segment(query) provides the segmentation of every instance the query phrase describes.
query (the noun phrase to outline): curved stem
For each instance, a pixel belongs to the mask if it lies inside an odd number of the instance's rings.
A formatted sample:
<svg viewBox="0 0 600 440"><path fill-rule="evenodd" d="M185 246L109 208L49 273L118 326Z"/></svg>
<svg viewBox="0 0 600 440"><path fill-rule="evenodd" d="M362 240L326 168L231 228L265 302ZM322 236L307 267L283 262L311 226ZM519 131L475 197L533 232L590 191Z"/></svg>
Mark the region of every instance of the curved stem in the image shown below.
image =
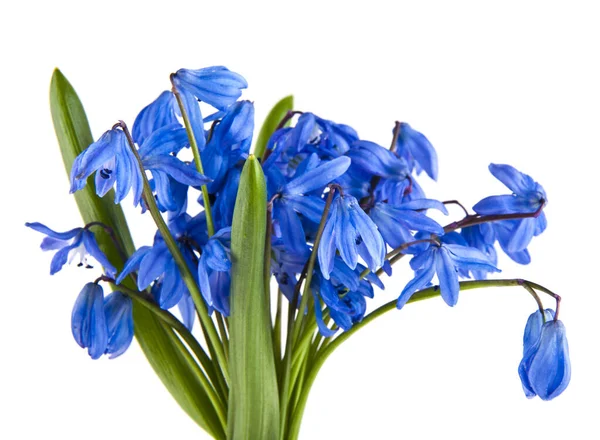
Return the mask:
<svg viewBox="0 0 600 440"><path fill-rule="evenodd" d="M315 380L320 369L328 357L345 341L362 328L387 312L396 308L396 300L392 300L376 309L365 317L361 322L357 323L349 330L341 334L322 349L315 358L311 368L305 379L303 389L294 412L291 417L287 439L294 440L298 438L301 420L311 387ZM524 282L536 287L543 287L533 283L518 279L504 279L502 280L486 280L464 281L460 283L460 290L467 290L486 287L522 286ZM407 303L415 302L439 296L440 293L439 286L433 286L415 293Z"/></svg>

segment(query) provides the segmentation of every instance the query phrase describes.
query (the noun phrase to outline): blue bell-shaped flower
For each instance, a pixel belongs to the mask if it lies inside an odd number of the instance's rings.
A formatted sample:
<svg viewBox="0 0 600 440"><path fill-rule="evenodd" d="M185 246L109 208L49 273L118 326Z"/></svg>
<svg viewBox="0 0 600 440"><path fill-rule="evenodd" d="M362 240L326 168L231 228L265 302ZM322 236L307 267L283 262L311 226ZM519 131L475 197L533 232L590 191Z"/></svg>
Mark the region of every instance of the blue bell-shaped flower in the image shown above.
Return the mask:
<svg viewBox="0 0 600 440"><path fill-rule="evenodd" d="M108 340L108 334L103 303L104 297L102 287L94 283L87 283L80 293L75 303L72 313L72 333L78 345L84 348L88 348L88 353L92 359L96 359L100 358L107 348Z"/></svg>

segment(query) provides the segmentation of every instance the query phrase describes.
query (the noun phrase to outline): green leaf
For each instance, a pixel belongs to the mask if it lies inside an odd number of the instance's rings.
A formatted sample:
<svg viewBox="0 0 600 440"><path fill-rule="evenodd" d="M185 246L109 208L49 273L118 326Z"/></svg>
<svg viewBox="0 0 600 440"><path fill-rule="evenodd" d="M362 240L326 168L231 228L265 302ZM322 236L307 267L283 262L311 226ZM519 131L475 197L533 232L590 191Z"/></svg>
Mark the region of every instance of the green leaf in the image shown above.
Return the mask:
<svg viewBox="0 0 600 440"><path fill-rule="evenodd" d="M188 415L204 429L216 438L225 438L224 433L214 410L195 374L176 334L173 330L141 306L134 303L134 321L135 335L149 362L165 386ZM91 131L82 105L74 89L62 73L57 68L53 74L50 87L50 106L55 130L66 170L68 175L76 157L93 142ZM84 223L101 222L113 229L127 255L131 255L135 249L122 209L119 205L114 204L114 190L102 198L96 196L93 185L88 185L74 195ZM119 270L123 268L124 262L108 234L100 229L94 229L99 246L111 262ZM126 286L137 290L130 279L123 281Z"/></svg>
<svg viewBox="0 0 600 440"><path fill-rule="evenodd" d="M266 189L264 175L260 164L255 156L250 155L243 168L233 216L231 247L232 265L231 282L230 347L229 356L231 381L230 386L228 421L228 440L245 440L252 439L271 440L277 438L279 430L279 401L271 331L270 311L264 293L264 279L263 266L265 247L266 221Z"/></svg>
<svg viewBox="0 0 600 440"><path fill-rule="evenodd" d="M294 103L293 94L285 97L275 104L267 116L263 124L259 133L255 147L254 153L256 157L261 158L263 157L269 139L288 112L293 110Z"/></svg>

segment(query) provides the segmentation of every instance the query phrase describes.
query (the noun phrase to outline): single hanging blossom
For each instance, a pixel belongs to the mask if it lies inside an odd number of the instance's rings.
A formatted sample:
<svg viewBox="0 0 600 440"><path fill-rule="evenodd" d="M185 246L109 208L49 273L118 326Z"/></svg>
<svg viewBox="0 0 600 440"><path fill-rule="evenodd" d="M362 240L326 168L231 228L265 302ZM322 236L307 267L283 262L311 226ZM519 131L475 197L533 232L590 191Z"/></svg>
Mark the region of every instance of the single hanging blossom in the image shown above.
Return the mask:
<svg viewBox="0 0 600 440"><path fill-rule="evenodd" d="M536 310L537 316L529 319L526 328L524 338L524 355L518 369L523 388L527 397L532 398L537 395L543 400L550 400L561 394L569 384L571 375L571 369L568 344L564 324L559 320L553 319L553 312L546 310L545 314L546 322L541 319L541 313Z"/></svg>
<svg viewBox="0 0 600 440"><path fill-rule="evenodd" d="M428 285L436 273L439 281L440 294L448 305L453 306L457 303L460 287L458 279L459 270L482 270L496 272L500 272L488 259L482 252L477 249L461 245L441 243L440 245L431 245L411 259L410 266L415 272L415 276L404 288L397 301L397 308L401 309L408 301L414 293Z"/></svg>
<svg viewBox="0 0 600 440"><path fill-rule="evenodd" d="M35 222L33 223L26 223L25 226L47 235L42 242L41 247L42 251L57 250L51 262L50 274L52 275L60 271L65 264L79 256L79 266L84 266L89 267L86 256L89 255L99 262L103 267L107 275L114 278L117 272L115 268L100 249L92 232L85 228L75 228L66 232L57 232L40 223Z"/></svg>
<svg viewBox="0 0 600 440"><path fill-rule="evenodd" d="M104 354L108 343L108 333L104 309L104 297L102 287L94 283L87 283L80 293L73 308L71 321L73 337L80 347L84 348L88 348L88 353L92 359L98 359Z"/></svg>
<svg viewBox="0 0 600 440"><path fill-rule="evenodd" d="M325 278L329 279L333 268L336 249L339 250L341 258L350 268L355 269L357 265L359 255L363 258L372 271L376 270L382 266L385 258L386 249L384 241L375 224L360 207L357 199L350 195L343 195L337 194L331 206L331 210L324 229L318 252L318 257L321 270Z"/></svg>
<svg viewBox="0 0 600 440"><path fill-rule="evenodd" d="M510 165L496 164L490 164L489 169L492 174L514 193L510 195L489 196L477 203L473 208L476 213L482 215L539 213L536 217L508 221L507 228L497 229L498 239L503 247L509 252L516 252L524 250L528 245L533 237L539 235L546 229L547 221L544 213L540 211L547 202L547 196L543 187L529 176L520 172ZM503 234L504 229L508 231Z"/></svg>

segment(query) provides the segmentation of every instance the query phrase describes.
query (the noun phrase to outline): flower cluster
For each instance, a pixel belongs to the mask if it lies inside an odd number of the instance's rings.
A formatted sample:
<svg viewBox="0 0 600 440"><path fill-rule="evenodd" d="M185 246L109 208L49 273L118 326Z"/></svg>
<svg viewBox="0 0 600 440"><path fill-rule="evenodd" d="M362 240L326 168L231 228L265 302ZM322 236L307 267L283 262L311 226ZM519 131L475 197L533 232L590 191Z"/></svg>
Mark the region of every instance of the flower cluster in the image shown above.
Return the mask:
<svg viewBox="0 0 600 440"><path fill-rule="evenodd" d="M308 112L289 112L271 137L261 158L269 204L270 273L293 308L308 306L322 337L333 337L339 329L347 331L363 319L376 288L384 289L380 276L391 273L391 264L408 254L414 276L396 297L396 308L401 308L418 292L437 283L441 297L449 306L457 305L461 278L483 279L498 270L496 245L518 264L530 263L527 245L547 227L543 208L548 200L542 185L509 165L490 164L490 170L512 193L486 197L473 206L474 213L442 226L427 214L430 209L448 215L447 203L427 197L419 183L421 173L438 180L437 153L425 135L403 122L395 125L390 149L360 137L354 129ZM96 194L104 198L114 186L114 203L121 203L131 192L134 204L148 211L154 203L165 216L168 229L194 279L209 312L226 318L230 314L231 228L242 167L250 152L254 130L254 104L239 98L247 84L244 78L222 66L195 70L181 69L172 75L173 90L163 92L137 115L130 135L123 122L114 126L76 158L71 173L71 193L83 189L93 173ZM192 329L196 313L191 295L163 232L157 231L152 245L143 246L131 254L120 274L100 250L89 228L79 228L59 234L36 222L27 225L47 235L42 244L43 250L58 250L51 263L51 274L59 271L72 251L93 256L101 265L117 291L105 298L97 282L85 285L75 304L72 326L75 339L95 359L105 353L116 357L126 349L133 336L130 299L118 289L125 278L132 276L139 291L147 294L164 311L178 306L185 327ZM524 357L519 370L526 395L550 399L564 390L570 372L563 324L549 316L545 321L536 315L527 324ZM203 208L197 215L188 214L188 204L199 205ZM301 283L307 283L310 299L301 290ZM546 373L554 367L552 379ZM312 255L317 264L309 264Z"/></svg>

